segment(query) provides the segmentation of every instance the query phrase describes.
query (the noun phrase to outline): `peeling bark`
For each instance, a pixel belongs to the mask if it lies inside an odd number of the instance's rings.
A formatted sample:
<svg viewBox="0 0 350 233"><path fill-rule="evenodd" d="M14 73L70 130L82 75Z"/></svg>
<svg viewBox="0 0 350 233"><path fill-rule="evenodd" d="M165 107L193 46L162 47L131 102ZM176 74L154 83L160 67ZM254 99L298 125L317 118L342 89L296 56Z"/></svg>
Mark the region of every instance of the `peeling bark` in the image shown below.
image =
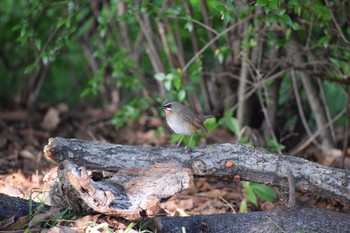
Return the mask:
<svg viewBox="0 0 350 233"><path fill-rule="evenodd" d="M155 164L147 168L136 168L122 169L110 178L99 180L92 180L85 169L78 166L67 160L60 165L58 172L58 177L51 189L50 194L52 205L59 208L66 208L70 207L76 213L84 214L100 213L122 217L128 220L136 220L145 217L154 217L159 211L159 204L161 199L170 197L188 187L192 184L192 175L189 169L185 169L178 165L170 164Z"/></svg>

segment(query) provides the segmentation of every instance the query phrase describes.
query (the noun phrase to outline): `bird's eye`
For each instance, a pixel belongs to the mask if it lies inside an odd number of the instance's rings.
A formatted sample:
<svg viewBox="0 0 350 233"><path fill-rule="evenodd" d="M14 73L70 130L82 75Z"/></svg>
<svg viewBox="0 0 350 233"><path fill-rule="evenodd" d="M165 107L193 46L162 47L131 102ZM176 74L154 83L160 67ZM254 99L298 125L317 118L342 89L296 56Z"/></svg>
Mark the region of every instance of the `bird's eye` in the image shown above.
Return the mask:
<svg viewBox="0 0 350 233"><path fill-rule="evenodd" d="M164 105L163 104L163 108L167 109L171 109L171 104L169 103Z"/></svg>

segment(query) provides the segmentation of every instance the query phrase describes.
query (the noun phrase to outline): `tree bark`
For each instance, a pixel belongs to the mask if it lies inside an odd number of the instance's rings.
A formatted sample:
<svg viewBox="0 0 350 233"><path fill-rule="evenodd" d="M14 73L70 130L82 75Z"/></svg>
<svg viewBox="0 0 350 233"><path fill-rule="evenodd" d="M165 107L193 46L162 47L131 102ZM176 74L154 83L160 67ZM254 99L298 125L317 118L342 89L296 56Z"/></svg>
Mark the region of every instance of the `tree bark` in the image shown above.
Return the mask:
<svg viewBox="0 0 350 233"><path fill-rule="evenodd" d="M227 233L234 232L247 232L254 233L267 232L271 233L290 232L327 232L331 233L336 232L350 232L350 226L349 215L330 211L325 209L310 208L304 207L297 207L290 209L282 209L270 211L265 211L243 214L224 214L198 215L186 217L156 217L152 223L153 229L160 233L182 232L183 227L187 232L196 233L204 233L211 232L216 233L223 232Z"/></svg>
<svg viewBox="0 0 350 233"><path fill-rule="evenodd" d="M10 217L14 217L17 218L31 214L29 213L31 208L33 213L41 213L49 210L49 206L32 201L30 202L26 200L16 197L9 196L5 194L1 193L0 194L0 204L1 208L0 215L0 221ZM0 228L1 230L1 225Z"/></svg>
<svg viewBox="0 0 350 233"><path fill-rule="evenodd" d="M112 171L117 171L124 168L147 168L158 163L179 164L183 167L187 168L191 168L193 174L200 176L225 176L229 178L240 176L242 180L245 180L277 186L288 189L287 170L291 169L294 175L296 190L300 190L304 192L309 192L314 195L318 195L332 199L337 199L341 201L350 201L350 171L327 167L296 157L260 151L256 149L247 147L237 144L226 144L210 145L205 147L189 148L157 148L133 146L121 145L86 141L74 139L52 138L44 149L45 155L61 164L65 160L69 160L78 165L93 169Z"/></svg>
<svg viewBox="0 0 350 233"><path fill-rule="evenodd" d="M160 233L169 232L182 232L180 228L184 227L186 231L194 233L199 232L226 232L269 232L273 233L288 232L297 232L298 230L304 232L348 232L350 229L349 215L330 211L325 209L312 208L296 206L295 208L287 209L281 209L270 211L265 211L243 214L224 214L198 215L186 217L168 217L160 216L151 220L149 226L153 229ZM0 205L3 211L0 212L0 221L14 216L13 223L15 223L16 219L29 214L29 201L18 198L0 194ZM40 212L45 212L49 211L49 206L44 206ZM39 206L33 202L33 211Z"/></svg>

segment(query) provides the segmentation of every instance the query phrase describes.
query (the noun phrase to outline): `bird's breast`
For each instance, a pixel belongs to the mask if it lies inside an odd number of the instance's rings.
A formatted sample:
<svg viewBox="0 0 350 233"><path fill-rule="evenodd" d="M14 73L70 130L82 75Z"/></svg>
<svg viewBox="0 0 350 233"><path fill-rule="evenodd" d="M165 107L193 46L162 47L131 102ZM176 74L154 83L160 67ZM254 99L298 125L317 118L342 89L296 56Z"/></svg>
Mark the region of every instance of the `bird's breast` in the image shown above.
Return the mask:
<svg viewBox="0 0 350 233"><path fill-rule="evenodd" d="M196 128L189 122L175 115L169 114L170 115L166 115L166 119L169 126L176 134L186 135L190 135L194 133L196 130Z"/></svg>

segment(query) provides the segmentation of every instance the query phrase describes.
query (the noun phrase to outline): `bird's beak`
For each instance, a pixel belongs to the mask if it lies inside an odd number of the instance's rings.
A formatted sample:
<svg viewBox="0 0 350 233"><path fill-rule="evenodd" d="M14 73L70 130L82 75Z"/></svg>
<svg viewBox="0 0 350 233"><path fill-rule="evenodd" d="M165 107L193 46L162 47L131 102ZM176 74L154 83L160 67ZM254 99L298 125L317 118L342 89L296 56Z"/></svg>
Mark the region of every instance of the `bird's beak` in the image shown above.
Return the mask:
<svg viewBox="0 0 350 233"><path fill-rule="evenodd" d="M159 106L158 109L163 109L163 106Z"/></svg>

